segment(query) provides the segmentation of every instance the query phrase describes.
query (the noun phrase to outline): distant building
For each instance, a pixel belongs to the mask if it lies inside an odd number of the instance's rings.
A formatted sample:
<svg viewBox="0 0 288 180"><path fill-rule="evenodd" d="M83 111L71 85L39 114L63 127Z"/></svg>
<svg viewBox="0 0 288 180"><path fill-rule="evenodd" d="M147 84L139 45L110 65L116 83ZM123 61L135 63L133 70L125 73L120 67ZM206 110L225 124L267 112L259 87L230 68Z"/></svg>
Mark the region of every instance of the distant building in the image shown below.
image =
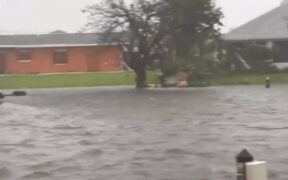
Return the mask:
<svg viewBox="0 0 288 180"><path fill-rule="evenodd" d="M56 30L49 33L52 34L63 34L68 33L62 30Z"/></svg>
<svg viewBox="0 0 288 180"><path fill-rule="evenodd" d="M120 71L122 68L122 51L120 46L115 43L114 44L107 40L105 43L103 40L103 35L98 33L76 33L70 34L60 30L58 30L49 34L33 35L0 35L0 74L19 74L54 73L77 72L95 72Z"/></svg>
<svg viewBox="0 0 288 180"><path fill-rule="evenodd" d="M240 47L246 44L253 43L265 45L270 48L276 45L279 49L279 55L274 60L274 64L281 68L288 67L288 0L284 0L280 6L265 14L237 28L228 33L224 36L224 40L228 43L230 43Z"/></svg>

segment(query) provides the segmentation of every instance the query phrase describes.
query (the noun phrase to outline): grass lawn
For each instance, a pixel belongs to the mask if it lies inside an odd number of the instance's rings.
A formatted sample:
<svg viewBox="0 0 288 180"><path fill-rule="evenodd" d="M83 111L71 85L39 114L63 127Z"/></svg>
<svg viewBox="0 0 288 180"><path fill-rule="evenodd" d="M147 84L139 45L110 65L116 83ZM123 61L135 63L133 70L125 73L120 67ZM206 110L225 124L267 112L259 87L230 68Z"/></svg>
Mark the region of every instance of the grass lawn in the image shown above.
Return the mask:
<svg viewBox="0 0 288 180"><path fill-rule="evenodd" d="M135 85L135 72L116 72L114 73L86 73L64 74L38 75L6 75L0 76L0 89L11 89L34 88L47 88L68 87L82 87L105 86L110 86L131 85ZM156 73L152 72L148 72L147 77L147 82L153 84L154 84L156 77Z"/></svg>
<svg viewBox="0 0 288 180"><path fill-rule="evenodd" d="M0 89L14 89L37 88L47 88L70 87L83 87L106 86L135 85L135 72L116 72L114 73L83 73L61 74L37 75L6 75L0 76ZM271 78L272 84L288 84L288 73L284 73L280 74L254 75L229 75L221 77L215 77L210 80L210 84L213 86L221 85L258 84L264 84L267 76ZM156 72L151 72L151 71L147 73L147 80L148 84L154 84L157 80Z"/></svg>
<svg viewBox="0 0 288 180"><path fill-rule="evenodd" d="M231 75L220 77L213 78L210 80L210 84L213 86L214 85L228 85L247 84L265 84L265 78L270 76L272 84L288 84L288 73L278 73L280 74L276 74L258 75L253 75L249 74L243 75Z"/></svg>

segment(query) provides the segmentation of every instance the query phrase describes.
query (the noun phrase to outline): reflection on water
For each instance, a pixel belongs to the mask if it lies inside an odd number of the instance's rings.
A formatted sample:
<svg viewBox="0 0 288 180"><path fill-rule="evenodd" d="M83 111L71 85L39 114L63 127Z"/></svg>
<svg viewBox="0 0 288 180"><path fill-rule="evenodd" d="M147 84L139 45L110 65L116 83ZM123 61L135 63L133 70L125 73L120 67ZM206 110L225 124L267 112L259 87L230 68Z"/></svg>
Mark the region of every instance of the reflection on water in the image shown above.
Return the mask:
<svg viewBox="0 0 288 180"><path fill-rule="evenodd" d="M268 90L260 86L230 86L195 89L185 89L149 90L137 91L131 88L105 88L42 90L31 90L28 97L13 97L5 99L5 103L0 106L0 179L17 180L35 179L40 180L93 180L97 179L114 180L118 179L131 180L211 180L234 180L235 170L234 156L245 146L255 155L257 160L268 160L271 179L284 180L288 175L287 153L288 123L287 119L288 111L288 86L278 86Z"/></svg>

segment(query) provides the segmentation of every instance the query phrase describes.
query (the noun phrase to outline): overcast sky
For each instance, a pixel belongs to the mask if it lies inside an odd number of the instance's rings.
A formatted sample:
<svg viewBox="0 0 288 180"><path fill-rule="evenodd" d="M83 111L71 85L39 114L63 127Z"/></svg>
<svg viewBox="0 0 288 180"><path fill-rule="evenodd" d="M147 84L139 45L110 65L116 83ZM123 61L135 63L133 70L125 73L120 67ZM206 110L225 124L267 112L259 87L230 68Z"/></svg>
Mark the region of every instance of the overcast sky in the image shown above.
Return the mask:
<svg viewBox="0 0 288 180"><path fill-rule="evenodd" d="M80 11L87 5L99 2L100 0L0 0L0 34L41 33L47 33L59 29L69 32L77 32L86 24L86 16ZM217 6L222 7L225 17L223 20L225 32L242 24L278 6L282 0L216 0Z"/></svg>

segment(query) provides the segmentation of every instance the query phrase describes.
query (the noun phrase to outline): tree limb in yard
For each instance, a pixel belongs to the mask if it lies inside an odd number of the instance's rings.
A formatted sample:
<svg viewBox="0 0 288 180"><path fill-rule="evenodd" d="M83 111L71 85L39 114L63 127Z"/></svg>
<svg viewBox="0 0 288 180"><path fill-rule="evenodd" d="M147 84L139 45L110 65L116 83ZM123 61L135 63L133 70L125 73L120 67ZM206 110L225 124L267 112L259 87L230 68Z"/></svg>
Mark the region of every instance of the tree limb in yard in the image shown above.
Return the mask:
<svg viewBox="0 0 288 180"><path fill-rule="evenodd" d="M165 5L163 1L159 0L134 0L132 4L128 5L122 0L106 0L101 3L88 7L83 11L89 14L89 23L86 25L91 29L98 29L105 33L108 37L115 32L129 32L129 40L127 49L129 54L128 58L128 62L130 66L135 72L137 76L136 79L136 88L143 88L147 87L146 80L146 68L149 63L151 63L151 58L153 51L156 51L163 40L167 33L167 29L161 18L166 17L162 15L165 13L164 7Z"/></svg>

